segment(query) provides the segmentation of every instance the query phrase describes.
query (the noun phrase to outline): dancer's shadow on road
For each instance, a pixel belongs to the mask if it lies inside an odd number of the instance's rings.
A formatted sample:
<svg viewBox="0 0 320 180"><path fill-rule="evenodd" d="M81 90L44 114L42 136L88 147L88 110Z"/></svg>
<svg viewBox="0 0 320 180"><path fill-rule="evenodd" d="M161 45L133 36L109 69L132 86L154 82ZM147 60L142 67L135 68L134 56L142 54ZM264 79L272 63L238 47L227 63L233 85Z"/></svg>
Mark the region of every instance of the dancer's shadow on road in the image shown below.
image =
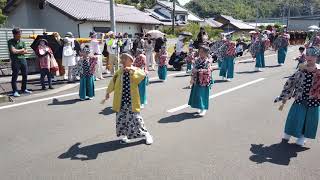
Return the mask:
<svg viewBox="0 0 320 180"><path fill-rule="evenodd" d="M238 74L250 74L261 73L258 71L244 71L240 72L235 72Z"/></svg>
<svg viewBox="0 0 320 180"><path fill-rule="evenodd" d="M118 150L125 148L126 148L143 144L145 144L145 141L143 140L126 144L122 144L117 140L118 141L113 141L102 143L95 144L87 146L81 147L80 148L81 143L77 143L70 147L67 152L64 153L57 157L60 159L80 160L82 161L93 160L97 159L98 155L100 154Z"/></svg>
<svg viewBox="0 0 320 180"><path fill-rule="evenodd" d="M280 165L287 166L290 164L291 158L293 158L297 157L299 152L303 152L304 151L309 150L309 148L302 147L295 144L290 144L284 141L280 142L282 143L275 144L268 146L264 146L263 144L255 145L257 144L252 144L250 150L253 154L249 159L254 162L258 164L266 163L267 162L274 164Z"/></svg>
<svg viewBox="0 0 320 180"><path fill-rule="evenodd" d="M281 67L281 65L270 65L266 66L266 68L272 68Z"/></svg>
<svg viewBox="0 0 320 180"><path fill-rule="evenodd" d="M75 104L81 101L80 99L73 99L62 101L61 101L57 99L53 99L52 102L53 103L48 104L49 106L58 105L68 105Z"/></svg>
<svg viewBox="0 0 320 180"><path fill-rule="evenodd" d="M112 109L112 107L106 107L106 108L102 110L99 114L107 116L115 113Z"/></svg>
<svg viewBox="0 0 320 180"><path fill-rule="evenodd" d="M155 84L159 84L164 82L161 80L155 80L153 81L149 81L149 85Z"/></svg>
<svg viewBox="0 0 320 180"><path fill-rule="evenodd" d="M176 123L181 122L187 120L197 119L201 117L196 115L198 115L198 113L182 113L180 114L174 115L160 119L158 122L161 123Z"/></svg>

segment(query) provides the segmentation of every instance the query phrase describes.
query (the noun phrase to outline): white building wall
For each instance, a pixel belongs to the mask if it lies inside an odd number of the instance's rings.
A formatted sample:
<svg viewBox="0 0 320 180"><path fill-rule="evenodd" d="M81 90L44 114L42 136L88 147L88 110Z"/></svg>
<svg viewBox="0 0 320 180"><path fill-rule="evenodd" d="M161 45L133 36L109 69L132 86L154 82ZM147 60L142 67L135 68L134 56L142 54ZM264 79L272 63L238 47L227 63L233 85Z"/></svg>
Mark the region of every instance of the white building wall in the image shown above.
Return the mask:
<svg viewBox="0 0 320 180"><path fill-rule="evenodd" d="M127 32L129 35L134 36L135 33L141 33L142 30L150 30L155 29L155 26L153 25L134 24L131 23L116 23L116 29L118 34L119 32L123 33ZM83 24L80 24L80 36L83 37L88 37L90 32L94 30L94 27L105 27L110 28L111 26L110 22L87 22ZM106 31L105 33L107 33Z"/></svg>

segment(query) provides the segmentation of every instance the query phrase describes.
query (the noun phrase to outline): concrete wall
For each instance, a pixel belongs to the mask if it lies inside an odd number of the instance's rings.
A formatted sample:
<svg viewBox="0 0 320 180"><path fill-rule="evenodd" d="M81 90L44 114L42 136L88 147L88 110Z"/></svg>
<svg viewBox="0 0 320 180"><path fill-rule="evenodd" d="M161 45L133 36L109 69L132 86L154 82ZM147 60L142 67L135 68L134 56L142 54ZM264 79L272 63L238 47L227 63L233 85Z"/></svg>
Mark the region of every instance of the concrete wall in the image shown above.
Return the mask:
<svg viewBox="0 0 320 180"><path fill-rule="evenodd" d="M320 19L318 20L311 20L295 19L290 19L289 22L289 26L288 30L291 31L307 31L309 30L308 27L314 25L319 26L320 20Z"/></svg>
<svg viewBox="0 0 320 180"><path fill-rule="evenodd" d="M45 29L49 32L58 32L62 35L69 31L73 32L76 37L78 34L77 22L70 18L62 14L55 9L49 6L42 10L38 9L38 0L22 0L18 7L8 14L8 20L4 27L10 28L14 26L22 28L31 29L39 28L40 29Z"/></svg>
<svg viewBox="0 0 320 180"><path fill-rule="evenodd" d="M72 32L76 38L77 36L78 38L78 22L65 15L53 8L49 6L48 6L43 10L39 10L38 13L39 11L40 26L43 26L49 32L59 32L59 34L63 36L66 32Z"/></svg>
<svg viewBox="0 0 320 180"><path fill-rule="evenodd" d="M14 11L8 14L7 13L8 17L7 21L4 26L9 28L16 27L27 28L29 27L29 23L28 14L27 5L26 1L23 1Z"/></svg>

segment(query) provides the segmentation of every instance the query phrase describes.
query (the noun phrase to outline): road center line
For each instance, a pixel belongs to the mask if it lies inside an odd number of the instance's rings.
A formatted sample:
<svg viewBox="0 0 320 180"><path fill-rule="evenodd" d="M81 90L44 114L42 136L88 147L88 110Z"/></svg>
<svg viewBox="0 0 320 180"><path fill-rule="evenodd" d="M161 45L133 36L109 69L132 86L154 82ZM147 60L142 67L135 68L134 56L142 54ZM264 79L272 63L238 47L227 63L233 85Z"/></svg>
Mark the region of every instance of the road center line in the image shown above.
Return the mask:
<svg viewBox="0 0 320 180"><path fill-rule="evenodd" d="M31 104L37 103L39 102L48 101L50 100L62 98L71 96L78 95L78 92L73 92L75 93L71 93L62 95L55 96L44 98L33 100L28 101L14 104L4 106L0 106L0 110L12 108L26 105ZM182 74L185 74L185 72L179 72L177 73L169 74L168 77L174 76ZM106 87L101 87L103 88L96 88L95 91L99 91L106 90ZM149 79L151 80L155 80L159 78L157 77L153 77Z"/></svg>
<svg viewBox="0 0 320 180"><path fill-rule="evenodd" d="M12 108L36 103L50 100L62 98L71 96L78 95L78 92L73 92L75 93L72 93L61 95L44 98L33 100L28 101L14 104L4 106L0 106L0 110ZM169 112L173 111L174 112L184 109L188 107L188 105L184 105L179 107L178 107L168 111ZM182 74L185 74L184 70L183 72L173 73L174 74L169 74L168 77L174 76ZM106 87L101 87L103 88L96 88L95 91L107 90L106 89ZM158 77L153 77L148 80L154 80L158 79ZM275 56L277 54L272 54L265 57ZM252 59L250 58L246 59L241 61L247 61ZM213 66L213 68L217 68L219 66L215 65L217 66ZM210 97L210 99L213 98L215 97ZM241 86L240 88L242 88ZM224 92L223 94L225 94ZM178 110L175 110L176 109Z"/></svg>
<svg viewBox="0 0 320 180"><path fill-rule="evenodd" d="M209 99L212 99L223 95L240 89L251 85L262 81L266 79L264 78L259 78L259 79L252 81L249 82L235 87L218 93L214 94L209 97ZM174 113L181 110L188 108L189 106L188 104L184 104L184 105L171 109L166 112L170 113Z"/></svg>

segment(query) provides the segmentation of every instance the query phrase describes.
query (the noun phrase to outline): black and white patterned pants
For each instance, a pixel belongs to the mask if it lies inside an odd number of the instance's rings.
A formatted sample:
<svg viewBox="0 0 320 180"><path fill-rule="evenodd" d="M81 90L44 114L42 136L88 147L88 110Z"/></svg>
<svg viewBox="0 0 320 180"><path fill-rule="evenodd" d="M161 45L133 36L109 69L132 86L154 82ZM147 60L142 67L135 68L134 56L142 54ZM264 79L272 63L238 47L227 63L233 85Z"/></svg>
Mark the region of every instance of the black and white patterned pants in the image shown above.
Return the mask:
<svg viewBox="0 0 320 180"><path fill-rule="evenodd" d="M121 136L127 136L129 140L130 139L140 138L144 137L147 132L148 132L144 124L144 122L142 116L138 113L132 112L132 108L131 105L125 105L127 104L123 105L119 113L116 114L116 132L118 137Z"/></svg>

